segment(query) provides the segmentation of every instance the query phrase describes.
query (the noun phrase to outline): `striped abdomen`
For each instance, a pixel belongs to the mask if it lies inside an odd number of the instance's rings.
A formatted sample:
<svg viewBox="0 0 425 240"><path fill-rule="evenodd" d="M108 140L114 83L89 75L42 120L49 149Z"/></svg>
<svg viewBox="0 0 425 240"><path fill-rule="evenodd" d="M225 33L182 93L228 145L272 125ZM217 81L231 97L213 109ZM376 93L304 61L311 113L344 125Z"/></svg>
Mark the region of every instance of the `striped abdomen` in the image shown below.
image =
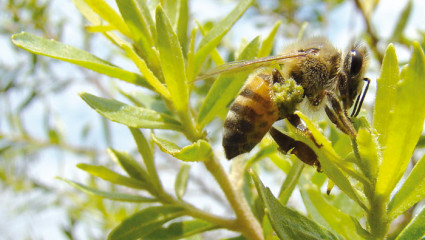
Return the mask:
<svg viewBox="0 0 425 240"><path fill-rule="evenodd" d="M249 78L241 93L237 97L231 106L226 118L224 125L223 138L223 145L227 159L231 159L243 153L251 151L257 143L259 143L264 136L269 130L273 124L278 118L278 109L272 98L272 86L273 82L271 74L260 74Z"/></svg>

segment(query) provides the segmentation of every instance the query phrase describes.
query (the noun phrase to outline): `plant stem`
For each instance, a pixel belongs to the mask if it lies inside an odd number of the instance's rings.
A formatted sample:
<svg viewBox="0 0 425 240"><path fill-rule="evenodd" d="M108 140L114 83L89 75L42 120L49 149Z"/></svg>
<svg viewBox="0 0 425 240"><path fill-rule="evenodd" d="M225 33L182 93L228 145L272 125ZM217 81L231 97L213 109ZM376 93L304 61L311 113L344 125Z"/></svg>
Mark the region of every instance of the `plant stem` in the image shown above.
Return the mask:
<svg viewBox="0 0 425 240"><path fill-rule="evenodd" d="M378 240L381 239L385 239L385 237L388 231L390 222L387 215L386 210L387 203L388 201L388 197L379 195L375 195L371 201L371 209L373 210L368 212L368 224L370 228L370 231L373 237Z"/></svg>
<svg viewBox="0 0 425 240"><path fill-rule="evenodd" d="M241 191L237 191L233 186L230 180L228 175L223 167L215 157L213 157L208 161L204 162L207 169L214 177L220 186L236 215L237 220L235 226L233 226L236 230L242 233L247 239L258 240L263 240L263 234L261 226L253 214Z"/></svg>

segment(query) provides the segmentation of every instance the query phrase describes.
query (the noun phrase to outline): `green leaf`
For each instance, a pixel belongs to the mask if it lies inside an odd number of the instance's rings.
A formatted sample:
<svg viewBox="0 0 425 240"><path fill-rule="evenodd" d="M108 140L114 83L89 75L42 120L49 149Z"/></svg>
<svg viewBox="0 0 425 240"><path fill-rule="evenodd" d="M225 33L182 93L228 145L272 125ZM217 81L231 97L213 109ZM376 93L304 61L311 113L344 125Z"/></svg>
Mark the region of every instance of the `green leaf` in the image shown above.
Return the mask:
<svg viewBox="0 0 425 240"><path fill-rule="evenodd" d="M141 15L144 19L147 26L149 27L153 40L156 41L156 29L155 24L152 17L151 12L147 4L146 0L135 0L140 11L141 11Z"/></svg>
<svg viewBox="0 0 425 240"><path fill-rule="evenodd" d="M183 148L178 147L177 145L172 142L168 141L169 140L159 138L152 134L153 141L159 146L162 151L171 155L178 159L189 162L196 161L205 161L210 159L213 153L211 147L207 141L203 140L199 140L196 142Z"/></svg>
<svg viewBox="0 0 425 240"><path fill-rule="evenodd" d="M347 177L347 173L366 184L368 183L368 179L362 179L362 176L356 173L352 167L345 162L339 157L333 148L331 144L326 138L312 123L305 115L298 111L294 112L303 120L307 127L311 132L317 144L322 147L318 148L308 137L308 141L304 136L304 142L308 144L318 155L322 168L324 172L339 188L364 209L367 209L366 200L363 195L362 198L359 194L351 184Z"/></svg>
<svg viewBox="0 0 425 240"><path fill-rule="evenodd" d="M412 11L413 3L411 0L409 0L406 6L403 10L397 22L397 24L392 35L391 40L393 42L399 41L403 36L403 32L404 32L406 26Z"/></svg>
<svg viewBox="0 0 425 240"><path fill-rule="evenodd" d="M193 220L191 221L187 221L172 223L168 227L164 228L160 228L156 230L144 238L144 240L164 240L181 239L185 238L217 228L216 226L208 222L203 221L199 220Z"/></svg>
<svg viewBox="0 0 425 240"><path fill-rule="evenodd" d="M145 61L130 47L127 45L122 44L121 47L127 54L130 59L134 62L140 71L144 76L145 77L147 82L153 87L153 89L167 99L167 100L170 99L170 94L168 90L160 81L149 68Z"/></svg>
<svg viewBox="0 0 425 240"><path fill-rule="evenodd" d="M108 148L108 153L112 159L122 167L131 177L139 180L145 182L149 182L149 178L146 172L139 163L134 160L129 154L125 152L117 151L111 148Z"/></svg>
<svg viewBox="0 0 425 240"><path fill-rule="evenodd" d="M160 54L160 61L166 84L171 96L174 105L177 111L186 112L188 105L188 98L189 96L187 82L185 68L185 64L181 46L178 37L174 31L167 17L159 5L156 10L156 20L158 49Z"/></svg>
<svg viewBox="0 0 425 240"><path fill-rule="evenodd" d="M187 53L188 41L188 29L189 15L189 11L188 0L180 0L177 27L177 32L179 41L182 47L182 49L185 54Z"/></svg>
<svg viewBox="0 0 425 240"><path fill-rule="evenodd" d="M115 228L112 231L108 236L108 240L129 240L143 238L161 227L165 223L169 221L179 217L183 215L185 211L183 208L176 206L159 206L155 207L150 207L142 210L134 214L126 219L122 222Z"/></svg>
<svg viewBox="0 0 425 240"><path fill-rule="evenodd" d="M91 194L112 200L118 201L131 202L149 203L153 202L157 202L157 200L153 198L150 198L136 195L132 195L123 193L113 192L107 192L98 190L84 185L79 183L61 178L58 178L61 180L69 184L74 187L83 191L89 194Z"/></svg>
<svg viewBox="0 0 425 240"><path fill-rule="evenodd" d="M372 180L376 179L376 175L378 170L378 165L380 162L379 156L381 155L380 150L378 147L377 136L369 131L369 130L361 127L358 131L358 135L356 139L360 156L360 162L357 163L359 167L368 179Z"/></svg>
<svg viewBox="0 0 425 240"><path fill-rule="evenodd" d="M154 163L154 158L152 150L153 145L151 147L142 133L139 129L131 128L129 128L132 134L137 146L138 151L141 155L145 164L147 172L156 188L161 188L161 184L160 179L158 175L157 170Z"/></svg>
<svg viewBox="0 0 425 240"><path fill-rule="evenodd" d="M259 178L252 172L250 172L255 183L258 192L268 217L271 223L273 228L280 239L341 239L328 230L297 212L280 204L278 200L274 197L269 189L264 187Z"/></svg>
<svg viewBox="0 0 425 240"><path fill-rule="evenodd" d="M153 88L138 74L124 70L93 55L80 49L52 40L48 40L28 33L22 32L23 33L16 34L12 36L12 42L17 46L35 54L43 55L49 57L78 65L105 75L123 80L124 81L144 87L151 89Z"/></svg>
<svg viewBox="0 0 425 240"><path fill-rule="evenodd" d="M422 132L425 115L425 98L422 96L425 91L425 59L424 52L416 41L413 45L414 50L413 55L408 65L401 71L401 79L397 85L397 93L394 106L390 111L389 119L391 119L387 131L387 136L385 144L383 144L383 160L378 175L376 185L376 195L389 196L396 185L403 175L409 162L414 149Z"/></svg>
<svg viewBox="0 0 425 240"><path fill-rule="evenodd" d="M282 23L282 21L277 21L279 22L276 22L268 36L266 37L262 43L262 44L257 56L258 58L265 57L270 55L272 51L274 43L274 39L277 33L279 27Z"/></svg>
<svg viewBox="0 0 425 240"><path fill-rule="evenodd" d="M150 49L151 50L154 43L150 29L147 24L135 0L116 0L116 2L123 18L133 36L133 38L140 46L145 51Z"/></svg>
<svg viewBox="0 0 425 240"><path fill-rule="evenodd" d="M137 128L160 129L168 129L172 130L181 131L182 129L181 125L179 122L167 115L159 113L149 109L131 106L115 100L102 98L86 93L81 93L80 95L86 103L100 114L106 118L112 121L123 124L130 127Z"/></svg>
<svg viewBox="0 0 425 240"><path fill-rule="evenodd" d="M241 0L238 4L226 17L216 24L214 26L208 33L201 41L199 45L198 51L196 53L194 57L194 64L193 68L189 73L189 79L194 79L194 76L198 74L201 67L203 63L208 55L219 43L224 36L230 29L234 23L238 20L251 4L252 4L253 0Z"/></svg>
<svg viewBox="0 0 425 240"><path fill-rule="evenodd" d="M131 35L129 30L123 19L121 17L105 0L84 0L87 5L102 18L108 22L112 25L116 27L116 29L131 39Z"/></svg>
<svg viewBox="0 0 425 240"><path fill-rule="evenodd" d="M425 235L425 206L410 222L397 237L396 240L417 240L422 239Z"/></svg>
<svg viewBox="0 0 425 240"><path fill-rule="evenodd" d="M291 167L291 168L286 176L285 180L280 189L280 191L278 197L280 203L285 206L286 205L296 186L301 175L302 171L304 168L304 164L302 161L296 160Z"/></svg>
<svg viewBox="0 0 425 240"><path fill-rule="evenodd" d="M388 214L390 219L394 219L401 214L418 202L424 199L425 195L425 154L416 164L398 192L394 196L391 201L388 207Z"/></svg>
<svg viewBox="0 0 425 240"><path fill-rule="evenodd" d="M186 164L182 164L180 169L177 175L175 183L175 191L176 195L180 200L183 197L186 191L189 177L189 173L191 166L191 165Z"/></svg>
<svg viewBox="0 0 425 240"><path fill-rule="evenodd" d="M197 120L198 123L203 127L215 118L219 112L226 108L228 104L232 101L239 92L241 88L246 80L248 73L239 73L232 76L224 75L219 77L214 83L211 88L201 106ZM260 38L256 37L247 45L237 60L244 60L251 59L255 58L258 52L260 43Z"/></svg>
<svg viewBox="0 0 425 240"><path fill-rule="evenodd" d="M322 195L317 187L311 183L304 177L301 182L300 191L306 207L309 213L315 221L323 225L324 226L328 226L332 229L337 233L341 235L346 239L361 239L357 233L356 226L351 217L345 214L338 209L327 202Z"/></svg>
<svg viewBox="0 0 425 240"><path fill-rule="evenodd" d="M400 79L399 72L398 62L394 47L391 43L387 48L384 57L381 70L381 74L377 81L377 88L373 120L374 118L374 127L379 134L378 140L379 140L381 147L385 144L388 133L388 129L391 122L391 111L396 103L397 89L397 83Z"/></svg>
<svg viewBox="0 0 425 240"><path fill-rule="evenodd" d="M142 189L146 189L146 183L133 178L129 178L120 174L117 173L103 166L99 166L86 164L78 164L77 167L83 170L96 177L103 179L112 183L121 185L126 186L131 188Z"/></svg>
<svg viewBox="0 0 425 240"><path fill-rule="evenodd" d="M140 55L143 60L146 61L146 65L158 76L156 77L161 77L161 71L159 65L159 60L157 54L153 48L154 44L154 39L152 36L151 30L146 21L146 17L143 16L141 11L137 3L135 1L137 0L116 0L117 4L122 15L133 37L131 38L134 40L138 55ZM148 78L143 70L142 72L146 78ZM140 69L140 64L136 63L141 61L135 62ZM132 57L132 59L135 58L137 57Z"/></svg>

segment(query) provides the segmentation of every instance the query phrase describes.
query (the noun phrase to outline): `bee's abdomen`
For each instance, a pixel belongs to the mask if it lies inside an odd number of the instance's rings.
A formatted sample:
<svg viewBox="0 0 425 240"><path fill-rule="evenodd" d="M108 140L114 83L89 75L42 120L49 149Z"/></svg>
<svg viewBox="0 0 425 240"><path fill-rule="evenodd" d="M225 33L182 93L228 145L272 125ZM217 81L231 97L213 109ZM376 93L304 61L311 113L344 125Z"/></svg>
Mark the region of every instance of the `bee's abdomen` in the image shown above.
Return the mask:
<svg viewBox="0 0 425 240"><path fill-rule="evenodd" d="M235 100L231 106L224 124L223 139L223 145L227 159L231 159L243 153L248 152L260 141L278 118L278 113L277 108L272 99L271 83L267 79L271 77L268 75L260 74L249 80L248 81L241 93Z"/></svg>

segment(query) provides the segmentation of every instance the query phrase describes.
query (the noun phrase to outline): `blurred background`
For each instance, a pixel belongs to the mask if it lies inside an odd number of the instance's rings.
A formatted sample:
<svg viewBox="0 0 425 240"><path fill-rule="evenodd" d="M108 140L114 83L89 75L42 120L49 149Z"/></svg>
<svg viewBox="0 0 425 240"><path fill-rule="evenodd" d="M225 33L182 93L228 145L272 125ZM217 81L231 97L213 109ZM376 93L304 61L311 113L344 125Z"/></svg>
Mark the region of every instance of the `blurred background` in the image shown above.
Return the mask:
<svg viewBox="0 0 425 240"><path fill-rule="evenodd" d="M54 178L58 176L95 185L101 184L90 178L75 167L77 163L101 164L107 166L113 165L104 149L110 147L134 153L136 148L129 131L124 126L106 121L84 103L77 94L82 91L105 97L123 99L123 93L134 91L133 86L67 63L40 56L36 56L14 46L10 40L11 35L22 31L57 40L84 50L128 70L137 71L136 67L114 46L99 34L87 32L84 19L70 0L0 0L0 168L0 239L104 239L109 230L116 225L126 216L140 207L135 204L118 203L85 194ZM306 36L325 35L340 49L345 49L353 40L362 40L369 46L371 63L368 75L373 80L379 75L380 63L387 45L394 42L399 60L402 64L410 55L410 42L419 41L424 48L425 1L419 0L280 0L257 0L227 35L219 49L221 54L231 61L233 53L241 43L249 41L258 36L266 37L277 21L282 21L273 53L277 55L284 45L296 39L301 30ZM212 179L201 166L193 166L188 198L207 209L226 214L229 210L221 192ZM225 16L238 1L226 0L193 0L189 2L191 18L206 26ZM180 168L178 162L163 155L157 164L164 182ZM208 128L209 136L216 139L216 150L222 152L220 140L220 122L215 121ZM266 181L281 183L284 176L265 163L264 170L268 172ZM373 108L375 85L374 80L366 101L366 108ZM215 239L219 236L226 237L226 232L221 235L204 235L205 239ZM113 190L113 186L104 184L101 188ZM159 0L147 1L154 7ZM114 0L108 2L116 8ZM204 200L201 193L208 193ZM296 196L291 204L296 205Z"/></svg>

